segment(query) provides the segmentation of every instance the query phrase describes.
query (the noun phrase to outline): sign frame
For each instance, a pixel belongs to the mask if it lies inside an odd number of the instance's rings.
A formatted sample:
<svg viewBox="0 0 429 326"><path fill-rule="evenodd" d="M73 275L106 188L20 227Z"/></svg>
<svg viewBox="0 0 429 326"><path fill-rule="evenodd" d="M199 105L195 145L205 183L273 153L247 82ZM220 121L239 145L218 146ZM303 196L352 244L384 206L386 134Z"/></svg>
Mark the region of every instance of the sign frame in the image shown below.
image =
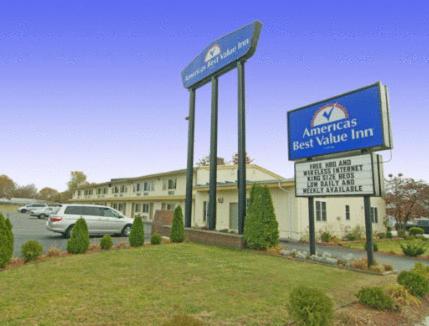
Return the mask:
<svg viewBox="0 0 429 326"><path fill-rule="evenodd" d="M235 68L236 68L238 61L245 61L251 57L252 57L256 50L259 39L260 34L262 27L262 23L258 21L255 21L242 27L219 38L212 42L205 48L182 70L181 74L183 86L188 89L196 89L202 86L211 81L212 77L214 76L218 77ZM251 39L250 46L245 53L229 63L212 72L201 79L191 84L187 85L185 79L185 71L201 58L205 56L212 47L228 38L233 36L246 28L250 28L252 25L254 29Z"/></svg>
<svg viewBox="0 0 429 326"><path fill-rule="evenodd" d="M360 153L351 155L335 157L326 157L322 159L314 160L310 160L298 162L295 162L294 167L294 171L295 197L300 198L320 198L343 197L361 197L366 196L381 197L383 194L383 180L381 180L382 176L380 173L383 169L382 168L382 160L380 155L373 153L367 152L365 153ZM306 163L317 163L325 161L351 158L359 156L370 156L371 166L372 192L363 194L336 194L329 195L323 194L305 195L301 195L297 193L297 180L296 165Z"/></svg>
<svg viewBox="0 0 429 326"><path fill-rule="evenodd" d="M288 160L291 161L301 162L310 159L316 158L318 159L339 157L345 155L361 154L364 150L369 152L393 149L392 141L388 95L387 86L383 85L379 80L378 82L331 97L294 109L287 112L288 140ZM380 128L382 136L382 144L378 146L358 147L352 149L346 150L327 151L322 154L296 157L296 155L292 155L291 142L291 120L290 115L296 112L307 109L318 105L322 106L328 102L332 102L339 98L343 97L373 88L374 87L378 87L379 102L377 106L378 112L380 119Z"/></svg>

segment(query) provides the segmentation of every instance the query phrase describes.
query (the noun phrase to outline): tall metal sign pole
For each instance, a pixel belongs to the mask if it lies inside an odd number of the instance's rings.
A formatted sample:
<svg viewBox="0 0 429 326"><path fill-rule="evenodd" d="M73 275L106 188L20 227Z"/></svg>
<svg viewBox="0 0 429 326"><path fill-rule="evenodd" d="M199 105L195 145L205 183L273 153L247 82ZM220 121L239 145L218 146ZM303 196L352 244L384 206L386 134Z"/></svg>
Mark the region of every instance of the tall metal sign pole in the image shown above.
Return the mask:
<svg viewBox="0 0 429 326"><path fill-rule="evenodd" d="M387 95L387 89L379 82L374 84L309 105L288 112L288 136L289 160L295 161L295 189L297 197L308 197L309 229L310 254L316 254L314 210L314 198L355 196L364 197L364 216L366 233L368 266L374 264L370 196L382 196L384 191L382 168L380 157L372 152L392 148ZM316 221L327 221L326 202L318 201L316 207Z"/></svg>
<svg viewBox="0 0 429 326"><path fill-rule="evenodd" d="M195 104L196 89L211 81L212 90L211 107L210 161L209 199L208 212L208 227L211 231L216 229L216 216L217 164L218 107L218 77L236 67L238 72L238 174L237 178L238 196L238 230L241 235L244 229L246 205L246 152L245 129L245 102L244 79L244 62L252 56L255 52L262 25L256 21L215 41L194 59L182 72L183 83L190 93L188 136L188 149L185 208L185 227L192 227L192 203L193 179Z"/></svg>
<svg viewBox="0 0 429 326"><path fill-rule="evenodd" d="M246 148L245 125L245 84L244 61L240 61L237 63L238 79L238 172L237 180L238 192L238 230L239 234L243 234L244 230L246 207Z"/></svg>
<svg viewBox="0 0 429 326"><path fill-rule="evenodd" d="M187 163L186 186L185 216L185 227L191 227L192 221L192 201L193 171L194 141L195 119L195 96L196 94L195 89L191 88L189 91L189 103L188 126L188 140Z"/></svg>
<svg viewBox="0 0 429 326"><path fill-rule="evenodd" d="M217 194L216 196L217 188L217 142L218 120L218 79L215 75L211 79L212 90L211 99L211 126L210 149L210 167L209 190L209 198L208 221L208 226L209 230L216 230L216 212Z"/></svg>

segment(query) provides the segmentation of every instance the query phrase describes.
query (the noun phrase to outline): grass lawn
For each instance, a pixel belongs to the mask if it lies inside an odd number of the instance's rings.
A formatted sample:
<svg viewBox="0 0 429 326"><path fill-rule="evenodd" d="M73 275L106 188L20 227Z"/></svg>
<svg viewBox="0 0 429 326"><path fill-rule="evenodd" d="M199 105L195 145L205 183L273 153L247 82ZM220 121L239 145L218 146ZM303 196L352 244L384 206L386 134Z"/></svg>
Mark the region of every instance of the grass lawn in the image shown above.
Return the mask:
<svg viewBox="0 0 429 326"><path fill-rule="evenodd" d="M378 249L379 252L393 253L399 255L404 255L402 250L400 246L400 242L405 242L405 240L391 239L384 239L382 240L376 240L373 242L377 243ZM341 242L342 246L350 248L364 249L364 246L365 240L363 240L359 242ZM422 256L428 255L428 249L425 254Z"/></svg>
<svg viewBox="0 0 429 326"><path fill-rule="evenodd" d="M47 261L30 264L0 272L0 324L15 325L67 325L71 324L116 325L120 324L159 325L176 314L189 314L213 324L282 325L288 320L287 305L289 290L298 285L309 285L326 291L335 301L337 305L355 300L354 294L364 285L381 285L392 281L392 277L385 277L362 274L314 264L292 261L279 257L269 256L249 251L239 251L186 243L146 247L139 249L127 249L64 257L52 258Z"/></svg>
<svg viewBox="0 0 429 326"><path fill-rule="evenodd" d="M6 204L0 204L0 213L6 215L6 213L11 212L16 212L18 207L19 207L18 205Z"/></svg>

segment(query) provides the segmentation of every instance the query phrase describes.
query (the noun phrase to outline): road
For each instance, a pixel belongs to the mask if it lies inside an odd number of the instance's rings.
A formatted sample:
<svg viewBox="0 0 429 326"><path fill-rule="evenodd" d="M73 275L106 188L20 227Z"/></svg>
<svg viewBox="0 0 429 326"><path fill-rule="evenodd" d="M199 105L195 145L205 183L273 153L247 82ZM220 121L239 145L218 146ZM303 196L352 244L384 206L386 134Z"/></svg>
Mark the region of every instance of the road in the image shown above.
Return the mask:
<svg viewBox="0 0 429 326"><path fill-rule="evenodd" d="M19 257L21 256L21 248L22 244L29 240L36 240L42 244L45 252L51 247L56 247L64 250L66 249L67 241L62 235L47 230L45 226L46 220L40 220L27 214L15 213L7 213L6 215L10 220L13 226L14 240L14 256ZM126 237L114 236L112 238L114 243L127 242L129 241ZM151 228L150 224L145 223L145 236L146 240L150 239ZM90 239L91 243L99 243L101 237L91 237Z"/></svg>
<svg viewBox="0 0 429 326"><path fill-rule="evenodd" d="M412 268L416 262L421 262L425 264L429 264L429 260L409 257L403 256L397 256L384 254L378 252L374 253L375 260L379 263L388 264L392 265L395 271L399 271L408 270ZM316 252L327 252L336 257L344 257L347 255L353 255L354 258L361 258L366 257L366 252L362 250L348 248L336 246L322 246L318 245L320 246L316 246ZM282 247L289 249L305 250L309 252L309 245L305 243L295 242L285 242L281 242Z"/></svg>

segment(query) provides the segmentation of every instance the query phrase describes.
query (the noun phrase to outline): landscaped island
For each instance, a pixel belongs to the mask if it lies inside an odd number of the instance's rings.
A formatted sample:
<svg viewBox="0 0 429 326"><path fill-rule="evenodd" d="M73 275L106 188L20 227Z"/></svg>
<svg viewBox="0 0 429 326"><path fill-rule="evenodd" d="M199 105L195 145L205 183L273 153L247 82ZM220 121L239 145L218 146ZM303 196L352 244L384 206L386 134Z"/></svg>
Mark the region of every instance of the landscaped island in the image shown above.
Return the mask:
<svg viewBox="0 0 429 326"><path fill-rule="evenodd" d="M356 301L355 295L359 288L394 282L395 276L372 276L329 267L293 261L248 250L243 251L185 243L120 250L103 251L90 254L53 258L0 272L0 324L38 324L49 325L82 323L88 324L162 324L175 315L189 315L213 325L220 323L266 325L284 325L289 319L287 306L290 291L301 284L325 291L338 306Z"/></svg>

